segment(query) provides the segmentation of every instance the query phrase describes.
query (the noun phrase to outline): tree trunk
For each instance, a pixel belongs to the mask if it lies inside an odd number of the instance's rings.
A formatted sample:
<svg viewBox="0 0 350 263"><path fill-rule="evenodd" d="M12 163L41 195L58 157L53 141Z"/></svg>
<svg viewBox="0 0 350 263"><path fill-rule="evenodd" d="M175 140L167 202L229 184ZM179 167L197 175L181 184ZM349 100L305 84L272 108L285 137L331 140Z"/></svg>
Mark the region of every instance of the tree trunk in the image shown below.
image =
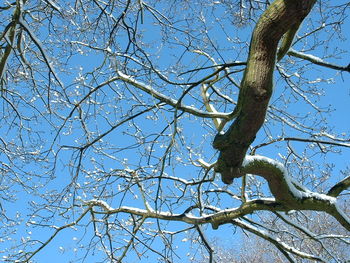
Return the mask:
<svg viewBox="0 0 350 263"><path fill-rule="evenodd" d="M257 133L264 123L266 112L273 87L273 73L275 65L278 44L282 37L290 30L295 30L295 26L301 23L303 19L307 16L316 0L275 0L262 15L257 23L252 36L247 64L241 84L237 106L239 111L238 115L225 134L217 134L213 143L213 147L219 150L220 154L218 160L215 170L222 174L222 181L227 184L232 183L233 179L244 175L239 171L249 146L254 140Z"/></svg>

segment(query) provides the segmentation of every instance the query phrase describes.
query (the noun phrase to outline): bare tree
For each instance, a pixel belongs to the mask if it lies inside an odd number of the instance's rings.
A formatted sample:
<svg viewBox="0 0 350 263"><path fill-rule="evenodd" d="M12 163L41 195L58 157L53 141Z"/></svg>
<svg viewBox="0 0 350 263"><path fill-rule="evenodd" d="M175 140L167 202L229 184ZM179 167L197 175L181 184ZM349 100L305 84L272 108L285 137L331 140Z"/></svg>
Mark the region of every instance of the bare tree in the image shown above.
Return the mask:
<svg viewBox="0 0 350 263"><path fill-rule="evenodd" d="M350 3L345 1L303 0L248 1L244 0L168 1L149 0L101 1L17 0L3 2L0 7L1 29L0 49L1 121L0 125L1 215L0 249L6 262L36 262L47 251L57 248L69 261L88 262L131 262L143 260L169 262L193 261L205 255L210 263L218 260L216 247L212 243L212 237L224 235L226 239L239 240L235 233L239 230L264 239L284 261L295 262L306 260L325 262L341 262L344 257L343 249L349 246L350 219L346 210L350 183L346 157L349 153L350 141L341 108L348 100L344 84L350 70L347 59L346 38L342 29L350 23L347 19ZM336 93L329 89L338 84ZM330 227L314 227L328 223Z"/></svg>

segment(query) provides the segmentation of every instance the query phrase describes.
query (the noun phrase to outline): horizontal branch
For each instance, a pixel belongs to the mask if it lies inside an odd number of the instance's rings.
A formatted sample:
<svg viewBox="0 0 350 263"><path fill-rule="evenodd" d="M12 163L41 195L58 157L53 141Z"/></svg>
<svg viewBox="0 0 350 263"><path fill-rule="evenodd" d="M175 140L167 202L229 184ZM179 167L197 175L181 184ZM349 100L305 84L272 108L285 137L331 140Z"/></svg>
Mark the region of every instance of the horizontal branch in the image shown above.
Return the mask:
<svg viewBox="0 0 350 263"><path fill-rule="evenodd" d="M245 203L239 207L235 208L220 210L217 208L210 207L209 209L218 211L218 212L211 214L200 216L195 216L187 211L188 209L182 214L176 214L169 212L156 211L152 209L143 209L123 206L119 208L112 208L105 201L93 199L94 200L84 201L85 205L92 207L95 206L99 207L104 211L94 211L95 213L108 214L126 213L147 218L152 218L169 221L179 221L194 225L198 225L210 223L214 229L217 229L219 225L231 222L231 220L244 216L258 210L277 211L287 211L288 209L283 205L273 199L266 199L252 200Z"/></svg>
<svg viewBox="0 0 350 263"><path fill-rule="evenodd" d="M331 191L332 195L327 195L313 192L298 183L293 181L288 175L282 163L276 161L262 156L246 156L241 168L241 174L251 174L260 176L267 180L270 190L275 199L267 199L251 200L243 203L240 207L222 210L216 213L198 217L186 212L179 214L158 211L148 208L147 210L128 207L122 207L115 209L108 206L105 202L98 200L87 201L86 204L99 206L103 208L105 213L109 214L122 213L127 213L149 218L154 218L171 221L180 221L196 225L210 223L215 230L220 225L228 223L232 220L260 210L273 211L306 210L319 211L325 212L331 215L346 229L350 231L350 220L337 205L337 200L334 195L339 191L343 184L349 184L349 179L344 180Z"/></svg>
<svg viewBox="0 0 350 263"><path fill-rule="evenodd" d="M275 238L249 224L246 223L239 219L244 216L251 213L256 210L281 211L287 211L288 209L282 204L270 198L247 201L238 208L228 209L222 210L216 207L205 207L206 210L215 212L209 215L195 216L190 213L191 209L187 209L183 214L176 214L168 212L158 212L153 210L149 207L146 209L142 209L124 206L119 208L113 208L104 201L95 199L84 201L84 205L88 207L83 210L82 214L74 221L59 227L54 226L55 232L37 249L28 255L28 260L30 259L45 247L63 230L76 225L82 220L89 211L95 214L107 214L109 215L121 213L125 213L142 217L143 219L152 218L170 221L180 221L197 226L202 224L211 223L214 229L223 223L231 223L239 226L269 241L283 250L301 257L322 261L320 258L314 256L300 251L294 248L289 246ZM97 211L92 208L98 207L102 210Z"/></svg>
<svg viewBox="0 0 350 263"><path fill-rule="evenodd" d="M254 152L259 148L270 145L274 143L286 141L294 141L301 142L312 143L328 145L344 147L349 147L350 149L350 143L342 142L329 141L314 139L307 138L289 137L282 137L274 139L273 139L270 141L263 143L253 147L252 152Z"/></svg>
<svg viewBox="0 0 350 263"><path fill-rule="evenodd" d="M347 66L341 66L327 62L318 57L291 49L292 50L289 50L287 54L292 56L306 60L318 65L333 69L337 70L350 72L350 64Z"/></svg>

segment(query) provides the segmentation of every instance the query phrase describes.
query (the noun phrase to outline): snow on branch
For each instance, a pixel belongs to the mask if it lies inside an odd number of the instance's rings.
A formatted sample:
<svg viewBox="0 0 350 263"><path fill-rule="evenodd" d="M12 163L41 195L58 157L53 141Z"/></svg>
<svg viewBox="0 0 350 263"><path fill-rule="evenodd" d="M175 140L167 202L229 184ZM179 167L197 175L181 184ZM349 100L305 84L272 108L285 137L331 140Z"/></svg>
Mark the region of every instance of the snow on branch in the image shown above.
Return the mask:
<svg viewBox="0 0 350 263"><path fill-rule="evenodd" d="M169 212L159 211L152 209L149 205L144 209L126 206L122 206L118 208L114 208L108 205L105 201L94 199L90 200L84 201L84 205L91 207L89 208L98 207L102 209L98 211L94 211L94 213L101 214L114 214L123 213L135 215L147 218L153 218L170 221L179 221L194 225L211 224L213 229L217 229L219 225L229 223L234 219L244 216L258 210L268 210L273 211L276 209L280 211L285 210L284 206L272 199L267 199L251 200L236 208L226 209L220 209L216 207L206 207L207 210L215 211L215 213L208 214L201 216L196 216L188 212L193 209L187 209L181 214L177 214Z"/></svg>
<svg viewBox="0 0 350 263"><path fill-rule="evenodd" d="M242 165L241 171L244 173L254 174L262 177L267 180L271 192L278 201L285 205L290 210L304 210L323 211L333 216L342 226L348 230L350 230L350 218L341 210L337 204L336 194L336 190L333 191L331 195L322 194L310 191L300 184L292 179L288 174L283 164L279 162L263 156L246 156ZM343 185L342 183L350 183L348 178L339 183Z"/></svg>
<svg viewBox="0 0 350 263"><path fill-rule="evenodd" d="M308 54L291 49L292 50L289 50L287 54L292 56L306 60L318 65L333 69L337 70L350 72L350 64L347 66L341 66L327 62L318 57L314 56L315 55Z"/></svg>
<svg viewBox="0 0 350 263"><path fill-rule="evenodd" d="M156 218L161 220L176 221L180 221L194 225L210 223L215 230L222 224L230 223L233 219L238 218L256 211L276 211L304 210L321 211L332 215L345 229L350 230L350 218L338 207L336 197L311 191L288 176L287 172L282 163L263 156L246 156L241 169L243 173L255 174L266 179L269 185L272 194L274 195L275 199L267 199L249 200L243 203L240 207L221 210L208 209L216 212L211 214L200 216L194 216L186 210L181 214L176 214L168 212L157 211L149 207L143 209L124 206L117 208L113 208L99 200L91 200L84 203L92 207L95 206L101 207L103 211L95 212L107 214L126 213L141 216L147 218Z"/></svg>
<svg viewBox="0 0 350 263"><path fill-rule="evenodd" d="M242 171L252 173L264 177L269 183L272 192L277 200L287 201L287 199L291 197L294 199L305 199L310 198L320 200L332 204L336 203L336 199L332 197L322 194L312 192L293 180L288 174L283 164L279 162L269 158L262 156L257 155L255 156L246 156L242 165ZM288 190L282 193L281 190ZM275 181L278 181L278 184L275 184Z"/></svg>
<svg viewBox="0 0 350 263"><path fill-rule="evenodd" d="M30 28L26 21L25 21L21 18L20 17L19 22L20 24L23 28L28 34L39 50L42 55L43 58L50 71L54 77L61 87L64 87L63 83L58 76L52 65L53 64L50 60L49 56L47 55L44 47L41 42Z"/></svg>
<svg viewBox="0 0 350 263"><path fill-rule="evenodd" d="M307 253L300 251L295 248L290 246L287 244L283 242L278 238L274 237L271 235L266 231L259 229L254 226L243 221L239 219L234 219L233 224L237 225L243 229L244 229L268 241L274 245L275 245L277 249L278 249L288 258L290 262L294 262L295 261L291 258L290 254L293 254L298 256L302 258L313 260L321 262L326 262L323 258Z"/></svg>
<svg viewBox="0 0 350 263"><path fill-rule="evenodd" d="M157 91L150 86L139 81L135 79L131 76L125 74L117 70L117 74L120 80L121 80L132 85L137 88L147 93L153 97L173 107L196 116L208 118L215 118L230 119L230 113L208 112L203 111L190 106L183 105L182 103L178 103L178 101L167 96Z"/></svg>
<svg viewBox="0 0 350 263"><path fill-rule="evenodd" d="M207 85L203 83L201 86L201 95L205 106L208 112L217 113L218 113L214 106L210 103L209 97L209 93L207 92L208 88L208 86ZM213 121L216 128L219 131L219 133L222 128L222 121L218 118L214 118Z"/></svg>
<svg viewBox="0 0 350 263"><path fill-rule="evenodd" d="M310 191L300 184L292 179L288 174L283 164L279 162L269 158L262 156L246 156L242 165L244 168L242 169L246 169L259 163L261 163L257 165L266 165L264 166L277 169L280 175L280 178L275 177L274 179L278 179L284 184L288 187L289 193L293 195L294 198L303 199L311 198L334 204L336 203L336 199L333 197L324 194L320 194L315 192Z"/></svg>

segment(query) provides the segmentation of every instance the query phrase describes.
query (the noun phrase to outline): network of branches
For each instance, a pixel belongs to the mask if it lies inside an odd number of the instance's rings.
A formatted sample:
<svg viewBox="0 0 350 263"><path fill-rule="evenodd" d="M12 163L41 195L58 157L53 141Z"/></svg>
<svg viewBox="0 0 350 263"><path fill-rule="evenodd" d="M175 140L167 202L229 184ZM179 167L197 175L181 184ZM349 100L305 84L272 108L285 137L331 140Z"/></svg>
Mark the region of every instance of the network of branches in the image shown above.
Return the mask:
<svg viewBox="0 0 350 263"><path fill-rule="evenodd" d="M40 262L48 255L59 255L71 262L343 262L350 257L349 176L348 162L350 135L346 117L349 98L349 42L348 35L350 1L277 0L273 1L245 0L114 0L110 1L96 0L17 0L0 2L0 136L0 254L4 262Z"/></svg>

